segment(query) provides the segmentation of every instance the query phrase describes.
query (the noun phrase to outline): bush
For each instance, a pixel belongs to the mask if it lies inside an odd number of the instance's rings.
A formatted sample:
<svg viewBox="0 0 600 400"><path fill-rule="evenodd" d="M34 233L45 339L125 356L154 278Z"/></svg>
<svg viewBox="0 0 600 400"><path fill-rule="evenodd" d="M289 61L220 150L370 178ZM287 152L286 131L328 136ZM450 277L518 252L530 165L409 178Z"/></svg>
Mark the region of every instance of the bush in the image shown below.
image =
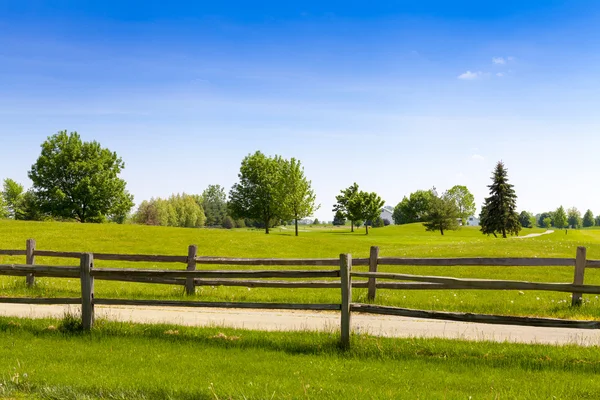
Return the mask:
<svg viewBox="0 0 600 400"><path fill-rule="evenodd" d="M390 220L386 218L387 219L383 219L384 226L388 226L391 225L391 221Z"/></svg>
<svg viewBox="0 0 600 400"><path fill-rule="evenodd" d="M372 222L371 226L375 228L382 227L384 226L384 223L382 218L380 217L376 217Z"/></svg>
<svg viewBox="0 0 600 400"><path fill-rule="evenodd" d="M235 224L234 220L229 216L226 216L223 220L222 226L224 227L222 228L230 229L234 228Z"/></svg>
<svg viewBox="0 0 600 400"><path fill-rule="evenodd" d="M238 228L245 228L246 226L245 220L243 219L239 219L235 220L235 227Z"/></svg>

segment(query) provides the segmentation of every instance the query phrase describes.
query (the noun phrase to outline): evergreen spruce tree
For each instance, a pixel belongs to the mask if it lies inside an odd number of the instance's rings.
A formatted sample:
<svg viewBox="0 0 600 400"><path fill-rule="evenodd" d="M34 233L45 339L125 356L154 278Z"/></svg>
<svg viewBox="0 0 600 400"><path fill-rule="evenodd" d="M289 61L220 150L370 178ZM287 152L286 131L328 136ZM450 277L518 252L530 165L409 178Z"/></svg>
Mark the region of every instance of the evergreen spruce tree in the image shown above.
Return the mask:
<svg viewBox="0 0 600 400"><path fill-rule="evenodd" d="M503 238L506 238L508 233L518 235L521 228L519 220L519 216L516 211L516 201L517 197L513 188L513 185L508 183L507 171L502 161L497 163L492 179L493 183L489 186L490 192L490 197L486 198L480 216L481 231L485 234L494 234L501 233Z"/></svg>

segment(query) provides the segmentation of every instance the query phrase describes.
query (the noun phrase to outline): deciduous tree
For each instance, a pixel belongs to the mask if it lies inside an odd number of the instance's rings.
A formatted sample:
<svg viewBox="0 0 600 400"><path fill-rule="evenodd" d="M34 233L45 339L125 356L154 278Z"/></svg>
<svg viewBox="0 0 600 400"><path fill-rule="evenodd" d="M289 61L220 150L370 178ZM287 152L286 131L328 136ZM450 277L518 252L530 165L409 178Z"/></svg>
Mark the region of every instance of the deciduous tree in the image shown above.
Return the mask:
<svg viewBox="0 0 600 400"><path fill-rule="evenodd" d="M582 224L581 214L577 208L573 207L568 210L568 224L571 228L576 229L580 228Z"/></svg>
<svg viewBox="0 0 600 400"><path fill-rule="evenodd" d="M583 227L591 227L595 225L595 221L594 216L591 210L588 209L584 215L583 220Z"/></svg>
<svg viewBox="0 0 600 400"><path fill-rule="evenodd" d="M519 215L519 221L522 227L525 228L531 228L533 227L532 222L532 214L526 211L522 211Z"/></svg>
<svg viewBox="0 0 600 400"><path fill-rule="evenodd" d="M446 196L450 199L454 201L457 206L459 217L464 225L466 222L470 216L474 215L476 208L473 194L468 190L466 186L456 185L448 190L444 196Z"/></svg>
<svg viewBox="0 0 600 400"><path fill-rule="evenodd" d="M562 205L554 212L553 217L553 224L556 228L560 229L564 229L568 226L568 222L567 215Z"/></svg>
<svg viewBox="0 0 600 400"><path fill-rule="evenodd" d="M367 221L373 221L375 218L380 217L381 210L385 202L374 192L367 193L369 192L360 191L357 195L352 198L349 204L349 209L354 210L355 214L359 216L360 219ZM368 226L369 227L368 223L365 223L366 232L367 236L369 232Z"/></svg>
<svg viewBox="0 0 600 400"><path fill-rule="evenodd" d="M300 161L293 158L289 160L280 160L282 183L280 187L280 201L283 207L281 218L286 219L294 219L295 225L295 235L298 236L298 220L312 215L320 206L315 204L316 196L311 186L311 181L305 177L303 168Z"/></svg>
<svg viewBox="0 0 600 400"><path fill-rule="evenodd" d="M42 149L41 154L29 172L29 177L33 182L33 189L42 210L57 218L75 219L81 222L99 221L113 214L120 214L133 208L133 197L126 190L126 182L118 176L124 168L124 162L113 152L104 148L97 142L83 142L76 132L62 131L50 137L41 145Z"/></svg>
<svg viewBox="0 0 600 400"><path fill-rule="evenodd" d="M7 208L8 213L8 217L14 219L23 219L24 209L23 211L24 201L24 189L22 185L11 179L8 178L4 180L3 185L2 197Z"/></svg>
<svg viewBox="0 0 600 400"><path fill-rule="evenodd" d="M457 205L455 197L447 192L440 197L436 195L432 197L429 210L427 214L427 220L424 224L427 231L434 231L439 230L442 236L445 230L455 230L459 228L458 219L460 215L460 210Z"/></svg>
<svg viewBox="0 0 600 400"><path fill-rule="evenodd" d="M355 183L348 188L341 190L340 195L336 196L336 203L332 211L337 213L339 210L345 218L351 221L351 232L354 232L354 226L357 225L357 221L361 218L359 214L361 210L356 208L357 203L354 201L354 207L350 206L351 201L359 192L359 186Z"/></svg>
<svg viewBox="0 0 600 400"><path fill-rule="evenodd" d="M431 202L434 195L432 190L418 190L410 194L408 198L405 196L401 202L395 207L393 214L393 219L397 225L418 222L424 222L427 218L427 213L430 208Z"/></svg>
<svg viewBox="0 0 600 400"><path fill-rule="evenodd" d="M480 216L481 231L485 234L494 234L501 233L503 238L506 238L508 233L517 235L521 229L521 225L519 222L519 216L516 211L516 201L517 197L512 184L508 183L507 171L502 161L497 163L492 177L493 183L487 187L490 189L490 197L486 198Z"/></svg>

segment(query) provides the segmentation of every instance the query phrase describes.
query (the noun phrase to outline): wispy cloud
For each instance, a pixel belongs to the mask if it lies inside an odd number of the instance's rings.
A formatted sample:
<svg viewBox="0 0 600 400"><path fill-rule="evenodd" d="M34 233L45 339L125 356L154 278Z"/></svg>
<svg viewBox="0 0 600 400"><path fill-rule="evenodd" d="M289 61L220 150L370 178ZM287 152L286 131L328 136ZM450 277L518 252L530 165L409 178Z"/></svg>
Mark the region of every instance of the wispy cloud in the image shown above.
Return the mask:
<svg viewBox="0 0 600 400"><path fill-rule="evenodd" d="M494 64L498 64L502 65L506 64L506 59L505 61L504 57L492 57L492 61Z"/></svg>
<svg viewBox="0 0 600 400"><path fill-rule="evenodd" d="M458 79L465 80L474 80L479 79L485 75L480 71L472 72L469 70L464 73L459 75L458 78Z"/></svg>
<svg viewBox="0 0 600 400"><path fill-rule="evenodd" d="M516 58L513 56L508 56L507 59L509 61L514 61Z"/></svg>
<svg viewBox="0 0 600 400"><path fill-rule="evenodd" d="M479 161L481 161L485 160L485 156L484 158L483 156L478 154L475 154L471 156L471 159Z"/></svg>
<svg viewBox="0 0 600 400"><path fill-rule="evenodd" d="M504 77L505 75L505 73L501 72L495 74L497 75L495 76L500 77Z"/></svg>

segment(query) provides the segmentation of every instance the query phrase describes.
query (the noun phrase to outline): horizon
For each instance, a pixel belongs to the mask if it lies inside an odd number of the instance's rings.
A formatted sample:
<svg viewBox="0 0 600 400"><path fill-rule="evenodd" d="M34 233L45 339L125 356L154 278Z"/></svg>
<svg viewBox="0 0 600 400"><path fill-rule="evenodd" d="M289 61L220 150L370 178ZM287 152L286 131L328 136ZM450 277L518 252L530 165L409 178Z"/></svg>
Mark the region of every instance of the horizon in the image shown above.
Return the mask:
<svg viewBox="0 0 600 400"><path fill-rule="evenodd" d="M600 147L599 74L600 4L587 0L569 5L556 1L483 5L471 0L450 4L440 1L369 4L304 2L300 5L263 2L252 5L142 2L87 4L64 2L56 5L10 1L0 4L0 113L3 156L0 160L0 179L10 178L30 188L27 173L39 155L42 142L60 130L77 131L84 141L95 140L121 157L126 165L121 175L137 206L144 200L184 192L201 194L209 184L220 184L227 192L236 181L242 159L255 151L301 160L321 207L312 217L331 222L336 194L355 182L365 191L376 191L392 208L412 192L436 187L440 193L460 183L474 193L478 216L496 161L504 161L518 197L517 208L537 214L563 207L600 213L600 189L594 186L594 149Z"/></svg>

